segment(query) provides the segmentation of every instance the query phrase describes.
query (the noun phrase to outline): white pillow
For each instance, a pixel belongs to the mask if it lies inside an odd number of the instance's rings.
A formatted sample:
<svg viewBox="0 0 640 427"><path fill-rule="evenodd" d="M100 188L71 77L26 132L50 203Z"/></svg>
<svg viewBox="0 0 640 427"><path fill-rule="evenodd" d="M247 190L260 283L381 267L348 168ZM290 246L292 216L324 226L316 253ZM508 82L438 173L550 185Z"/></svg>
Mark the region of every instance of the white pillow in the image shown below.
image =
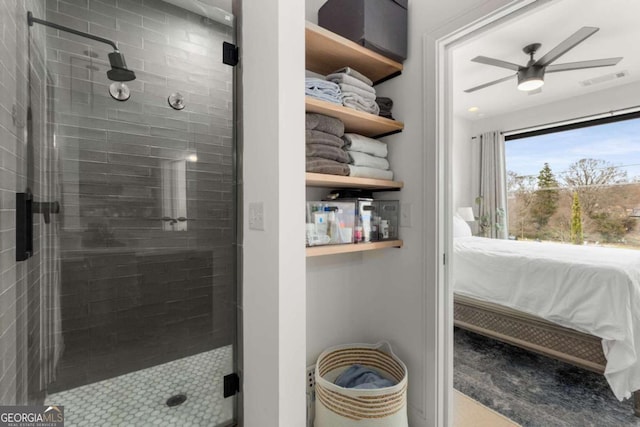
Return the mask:
<svg viewBox="0 0 640 427"><path fill-rule="evenodd" d="M453 218L453 237L469 237L473 235L471 229L465 220L456 213Z"/></svg>

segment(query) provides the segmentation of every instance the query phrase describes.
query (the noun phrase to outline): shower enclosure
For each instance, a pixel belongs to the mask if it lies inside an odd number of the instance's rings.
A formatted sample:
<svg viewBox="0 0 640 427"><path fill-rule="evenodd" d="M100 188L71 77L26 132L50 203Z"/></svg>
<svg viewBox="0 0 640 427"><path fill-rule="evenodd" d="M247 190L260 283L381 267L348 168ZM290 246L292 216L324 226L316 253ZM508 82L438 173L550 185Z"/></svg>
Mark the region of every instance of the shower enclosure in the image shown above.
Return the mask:
<svg viewBox="0 0 640 427"><path fill-rule="evenodd" d="M188 2L190 11L178 6L180 0L11 0L0 3L0 25L5 39L0 43L0 367L0 405L62 405L67 426L135 425L224 426L236 424L236 354L236 193L234 120L234 17L225 1Z"/></svg>

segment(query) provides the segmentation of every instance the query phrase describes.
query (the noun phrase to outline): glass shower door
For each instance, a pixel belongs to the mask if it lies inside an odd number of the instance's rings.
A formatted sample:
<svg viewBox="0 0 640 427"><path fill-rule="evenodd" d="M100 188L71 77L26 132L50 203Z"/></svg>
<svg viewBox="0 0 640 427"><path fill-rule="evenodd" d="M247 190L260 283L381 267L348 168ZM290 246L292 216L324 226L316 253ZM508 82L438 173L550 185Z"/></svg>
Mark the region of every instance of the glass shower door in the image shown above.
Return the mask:
<svg viewBox="0 0 640 427"><path fill-rule="evenodd" d="M233 16L226 12L207 18L158 0L139 2L118 2L117 8L106 2L90 2L87 9L69 6L68 2L48 0L46 18L114 41L136 79L117 83L108 79L110 48L103 43L49 28L46 35L47 114L55 155L50 168L60 208L51 225L57 230L58 254L55 263L59 279L57 364L55 379L48 384L46 403L64 405L67 425L152 425L207 426L232 425L236 418L235 397L223 397L223 378L236 370L236 285L234 129L234 68L222 62L222 42L234 43Z"/></svg>

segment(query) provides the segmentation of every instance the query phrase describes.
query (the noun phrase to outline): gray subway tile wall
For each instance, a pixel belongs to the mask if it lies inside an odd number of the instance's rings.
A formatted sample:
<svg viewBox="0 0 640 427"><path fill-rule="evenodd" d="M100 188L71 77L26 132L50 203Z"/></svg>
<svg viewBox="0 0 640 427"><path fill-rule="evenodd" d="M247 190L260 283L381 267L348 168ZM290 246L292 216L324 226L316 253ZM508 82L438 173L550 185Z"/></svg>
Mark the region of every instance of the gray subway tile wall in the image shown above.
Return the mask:
<svg viewBox="0 0 640 427"><path fill-rule="evenodd" d="M128 83L132 98L122 103L109 97L107 77L109 46L58 31L47 29L47 67L51 81L49 95L53 101L56 142L59 151L62 211L60 218L61 270L61 310L64 347L56 381L49 386L49 393L72 388L232 343L235 336L235 281L232 69L222 63L222 41L233 41L233 29L158 0L54 0L47 1L46 19L115 40L138 79ZM168 164L177 161L184 162L182 202L186 209L187 231L168 231L162 217L166 216ZM177 112L168 105L168 96L175 91L184 94L186 109Z"/></svg>

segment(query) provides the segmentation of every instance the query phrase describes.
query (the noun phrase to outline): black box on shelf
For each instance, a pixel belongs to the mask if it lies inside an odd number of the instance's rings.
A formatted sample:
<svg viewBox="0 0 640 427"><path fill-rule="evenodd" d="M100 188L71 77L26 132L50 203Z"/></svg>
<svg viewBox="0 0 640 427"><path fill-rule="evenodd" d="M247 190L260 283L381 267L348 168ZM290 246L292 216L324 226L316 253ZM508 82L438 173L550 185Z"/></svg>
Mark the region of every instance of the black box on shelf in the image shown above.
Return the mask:
<svg viewBox="0 0 640 427"><path fill-rule="evenodd" d="M328 0L320 9L318 15L318 24L327 29L395 61L401 62L407 58L407 44L408 0Z"/></svg>

